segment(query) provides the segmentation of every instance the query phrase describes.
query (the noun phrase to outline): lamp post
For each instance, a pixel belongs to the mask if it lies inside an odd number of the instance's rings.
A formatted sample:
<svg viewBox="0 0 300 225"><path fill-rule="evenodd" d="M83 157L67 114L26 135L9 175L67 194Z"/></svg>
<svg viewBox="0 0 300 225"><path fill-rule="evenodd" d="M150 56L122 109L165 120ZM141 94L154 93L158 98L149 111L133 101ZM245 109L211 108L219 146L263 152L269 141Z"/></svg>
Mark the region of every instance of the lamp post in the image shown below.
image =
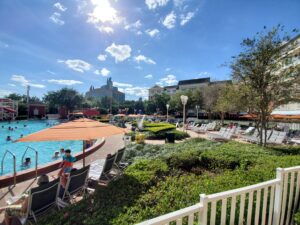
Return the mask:
<svg viewBox="0 0 300 225"><path fill-rule="evenodd" d="M167 115L167 123L168 121L168 114L169 106L171 105L167 104L166 103Z"/></svg>
<svg viewBox="0 0 300 225"><path fill-rule="evenodd" d="M181 96L181 101L183 105L183 129L185 129L185 107L187 103L188 99L188 96L182 95Z"/></svg>
<svg viewBox="0 0 300 225"><path fill-rule="evenodd" d="M198 105L196 105L197 117L198 120L199 118L198 117L198 113L200 106Z"/></svg>

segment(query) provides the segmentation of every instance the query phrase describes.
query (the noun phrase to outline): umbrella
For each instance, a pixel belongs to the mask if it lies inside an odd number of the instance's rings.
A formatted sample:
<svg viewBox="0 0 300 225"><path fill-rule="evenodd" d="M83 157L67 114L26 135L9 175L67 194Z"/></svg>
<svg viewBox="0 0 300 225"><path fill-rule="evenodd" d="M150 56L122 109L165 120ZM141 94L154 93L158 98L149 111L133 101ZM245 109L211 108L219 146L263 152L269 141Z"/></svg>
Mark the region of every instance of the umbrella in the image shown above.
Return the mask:
<svg viewBox="0 0 300 225"><path fill-rule="evenodd" d="M78 140L84 141L96 139L104 137L108 137L114 135L121 134L125 134L125 129L119 128L110 124L103 123L89 119L84 118L82 119L78 119L70 122L64 123L36 132L17 140L16 142L31 142L54 141ZM85 164L85 160L83 160L83 164ZM83 152L84 154L84 147Z"/></svg>

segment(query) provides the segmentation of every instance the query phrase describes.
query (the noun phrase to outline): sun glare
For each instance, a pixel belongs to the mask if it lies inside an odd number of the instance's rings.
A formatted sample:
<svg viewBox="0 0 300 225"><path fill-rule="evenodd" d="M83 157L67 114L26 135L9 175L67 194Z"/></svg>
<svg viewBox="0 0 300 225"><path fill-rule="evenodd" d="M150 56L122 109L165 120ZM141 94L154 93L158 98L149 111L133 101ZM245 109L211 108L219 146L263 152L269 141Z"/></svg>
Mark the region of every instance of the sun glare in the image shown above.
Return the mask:
<svg viewBox="0 0 300 225"><path fill-rule="evenodd" d="M115 24L120 22L120 18L118 17L118 13L111 5L109 1L110 0L91 0L91 3L95 6L93 10L93 12L89 13L89 22L96 23L100 22L105 23L107 22Z"/></svg>

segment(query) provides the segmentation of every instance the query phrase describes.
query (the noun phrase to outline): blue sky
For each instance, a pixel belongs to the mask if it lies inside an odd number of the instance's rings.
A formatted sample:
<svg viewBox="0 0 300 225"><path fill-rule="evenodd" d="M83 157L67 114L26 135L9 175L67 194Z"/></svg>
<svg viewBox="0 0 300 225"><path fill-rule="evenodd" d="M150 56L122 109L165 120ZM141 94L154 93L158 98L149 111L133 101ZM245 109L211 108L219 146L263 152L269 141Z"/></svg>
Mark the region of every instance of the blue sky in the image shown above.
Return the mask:
<svg viewBox="0 0 300 225"><path fill-rule="evenodd" d="M230 79L230 69L220 65L231 60L231 56L236 55L240 50L240 43L243 38L252 36L264 26L271 27L279 23L285 25L287 31L300 27L300 0L294 0L144 0L62 0L58 1L42 0L0 0L0 96L13 92L25 94L27 85L31 86L31 95L42 97L44 93L67 86L75 88L81 93L85 93L91 85L98 87L102 86L108 77L112 77L114 84L126 93L126 99L145 98L148 94L147 89L155 84L166 85L176 84L178 80L198 78L209 76L214 80Z"/></svg>

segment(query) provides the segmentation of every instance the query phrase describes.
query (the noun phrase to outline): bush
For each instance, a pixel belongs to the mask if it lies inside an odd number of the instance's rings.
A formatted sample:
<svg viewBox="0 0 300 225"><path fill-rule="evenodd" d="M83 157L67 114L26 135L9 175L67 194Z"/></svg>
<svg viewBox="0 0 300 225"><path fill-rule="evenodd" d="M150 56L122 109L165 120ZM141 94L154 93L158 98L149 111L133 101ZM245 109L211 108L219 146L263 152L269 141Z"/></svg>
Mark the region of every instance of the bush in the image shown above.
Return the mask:
<svg viewBox="0 0 300 225"><path fill-rule="evenodd" d="M145 134L140 133L136 133L135 138L136 143L139 144L144 144L145 140Z"/></svg>
<svg viewBox="0 0 300 225"><path fill-rule="evenodd" d="M300 225L300 212L298 211L294 216L294 224L296 225Z"/></svg>
<svg viewBox="0 0 300 225"><path fill-rule="evenodd" d="M149 131L153 133L156 133L164 131L172 130L176 128L175 126L171 124L169 124L162 126L158 126L146 127L142 130L147 131Z"/></svg>
<svg viewBox="0 0 300 225"><path fill-rule="evenodd" d="M246 167L253 164L257 159L261 157L268 156L275 153L265 148L252 144L243 144L236 142L229 142L219 146L213 151L208 151L204 152L201 156L201 160L202 166L208 169L234 169L241 166L245 166Z"/></svg>
<svg viewBox="0 0 300 225"><path fill-rule="evenodd" d="M280 167L288 167L300 164L300 155L288 155L286 148L281 147L271 148L264 148L256 145L231 142L224 144L197 138L188 140L180 144L152 145L137 144L128 146L125 152L125 161L134 161L125 171L123 176L118 180L111 182L107 188L98 187L94 195L76 204L48 216L38 223L43 224L54 225L59 224L72 224L77 225L81 224L92 225L102 224L106 225L133 224L192 205L199 202L199 194L203 193L208 194L225 191L254 184L275 178L275 168ZM295 219L296 223L300 222L300 216L296 214ZM200 168L202 173L197 173ZM230 215L230 209L226 212Z"/></svg>

